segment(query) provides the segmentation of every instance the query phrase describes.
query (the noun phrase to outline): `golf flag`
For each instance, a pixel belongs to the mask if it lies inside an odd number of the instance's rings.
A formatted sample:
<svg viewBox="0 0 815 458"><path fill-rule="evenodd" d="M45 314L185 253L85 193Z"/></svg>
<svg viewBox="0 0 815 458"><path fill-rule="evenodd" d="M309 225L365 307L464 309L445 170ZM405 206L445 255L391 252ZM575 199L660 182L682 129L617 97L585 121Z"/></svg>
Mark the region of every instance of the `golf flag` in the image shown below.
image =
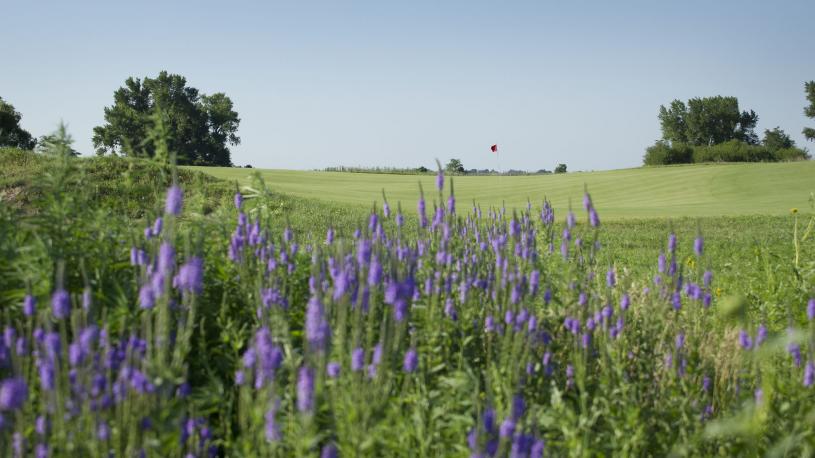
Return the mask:
<svg viewBox="0 0 815 458"><path fill-rule="evenodd" d="M498 148L497 144L493 144L490 149L493 153L497 153Z"/></svg>

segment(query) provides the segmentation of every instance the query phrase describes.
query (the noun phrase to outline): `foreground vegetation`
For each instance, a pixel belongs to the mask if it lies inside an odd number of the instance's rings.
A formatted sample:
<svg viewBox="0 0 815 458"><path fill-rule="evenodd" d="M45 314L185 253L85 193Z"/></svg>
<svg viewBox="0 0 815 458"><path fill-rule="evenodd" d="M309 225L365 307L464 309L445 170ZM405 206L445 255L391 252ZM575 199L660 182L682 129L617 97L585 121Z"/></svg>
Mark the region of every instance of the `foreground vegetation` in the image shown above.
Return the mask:
<svg viewBox="0 0 815 458"><path fill-rule="evenodd" d="M552 207L478 208L454 196L450 184L438 179L410 213L392 202L328 221L318 218L321 202L291 198L266 190L259 181L233 197L234 184L138 161L60 157L49 162L18 151L14 163L29 161L3 180L4 197L0 209L0 297L4 330L0 355L0 445L3 455L100 456L258 455L301 456L420 456L663 455L715 455L812 454L815 446L811 423L815 413L813 338L815 255L809 206L787 216L602 222L600 198L583 197L581 219ZM131 182L102 174L108 166L128 169ZM25 205L10 205L6 188L28 196Z"/></svg>

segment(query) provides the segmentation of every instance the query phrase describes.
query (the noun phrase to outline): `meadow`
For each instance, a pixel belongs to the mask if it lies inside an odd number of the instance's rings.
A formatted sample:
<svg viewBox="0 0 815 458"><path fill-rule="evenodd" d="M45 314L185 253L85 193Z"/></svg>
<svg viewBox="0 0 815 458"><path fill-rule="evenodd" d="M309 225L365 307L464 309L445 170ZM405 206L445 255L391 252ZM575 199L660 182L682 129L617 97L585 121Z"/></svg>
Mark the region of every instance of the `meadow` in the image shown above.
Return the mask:
<svg viewBox="0 0 815 458"><path fill-rule="evenodd" d="M815 452L815 320L812 163L684 166L536 177L422 177L422 196L415 177L264 170L252 178L246 169L193 170L116 157L84 159L0 150L0 319L4 328L0 351L0 452L4 456L728 456L808 456Z"/></svg>
<svg viewBox="0 0 815 458"><path fill-rule="evenodd" d="M455 192L460 202L470 205L474 201L484 207L525 208L529 199L538 206L545 196L559 212L568 210L570 204L577 210L585 187L591 190L606 220L641 218L759 215L785 215L793 208L807 208L815 174L815 162L707 164L636 168L609 171L508 177L500 176L454 176ZM253 174L257 173L275 190L297 196L333 202L338 205L370 208L374 201L382 201L383 189L390 202L406 202L406 210L414 214L419 181L425 189L433 189L433 176L250 169L213 167L189 167L219 178L248 185Z"/></svg>

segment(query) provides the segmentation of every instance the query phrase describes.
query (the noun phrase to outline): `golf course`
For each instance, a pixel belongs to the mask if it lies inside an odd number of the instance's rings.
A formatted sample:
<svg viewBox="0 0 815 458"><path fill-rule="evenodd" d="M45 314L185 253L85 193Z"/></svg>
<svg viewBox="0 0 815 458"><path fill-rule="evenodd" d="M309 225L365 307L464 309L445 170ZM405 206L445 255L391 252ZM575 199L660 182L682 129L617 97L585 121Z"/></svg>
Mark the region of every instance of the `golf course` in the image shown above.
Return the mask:
<svg viewBox="0 0 815 458"><path fill-rule="evenodd" d="M558 211L579 207L585 186L595 197L596 206L602 209L604 219L755 215L785 215L793 208L807 208L811 192L815 189L815 161L802 161L787 163L748 163L681 165L665 167L646 167L608 171L522 176L454 176L453 180L458 201L465 206L474 201L483 207L504 205L509 209L525 208L529 200L536 206L546 197ZM383 189L389 202L401 202L406 212L414 212L420 181L426 193L432 193L434 176L231 168L213 167L188 167L227 181L234 181L244 186L249 185L253 173L258 173L273 191L329 202L338 206L370 207L375 201L381 202Z"/></svg>

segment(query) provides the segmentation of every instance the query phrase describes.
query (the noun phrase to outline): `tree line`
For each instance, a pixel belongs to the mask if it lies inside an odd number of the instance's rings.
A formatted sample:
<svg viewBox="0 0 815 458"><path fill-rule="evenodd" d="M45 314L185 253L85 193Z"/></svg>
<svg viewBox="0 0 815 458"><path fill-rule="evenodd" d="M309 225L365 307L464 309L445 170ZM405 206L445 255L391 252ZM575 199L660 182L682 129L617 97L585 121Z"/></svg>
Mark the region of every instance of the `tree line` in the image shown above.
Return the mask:
<svg viewBox="0 0 815 458"><path fill-rule="evenodd" d="M660 165L707 162L768 162L806 160L810 158L808 150L797 147L793 139L781 128L766 129L760 139L755 131L759 116L752 110L740 110L737 97L713 96L715 97L693 98L686 102L675 100L668 106L660 106L658 117L663 137L646 150L643 160L645 165ZM804 84L806 98L809 103L804 110L806 117L815 118L815 80ZM803 133L808 140L815 140L815 128L803 128Z"/></svg>
<svg viewBox="0 0 815 458"><path fill-rule="evenodd" d="M189 85L183 76L162 71L156 78L129 78L114 92L113 105L104 108L104 124L94 128L92 140L96 153L149 158L165 161L174 160L181 165L233 166L229 147L241 144L237 132L240 120L230 98L220 91L209 96ZM810 159L808 151L798 147L790 136L780 127L765 130L761 139L755 131L759 116L752 110L740 110L737 97L716 96L690 99L686 102L675 100L668 106L660 106L658 117L663 137L645 150L644 165L657 165L725 161L786 161ZM21 115L11 104L0 97L0 145L29 149L51 144L64 138L64 131L36 138L20 126ZM452 158L446 167L448 173L471 174L510 174L551 173L544 169L533 172L465 169L460 160ZM804 110L805 116L815 119L815 80L804 84L808 104ZM802 130L807 140L815 140L815 128L807 127ZM566 172L566 164L558 164L553 173ZM420 167L413 172L427 173ZM79 154L71 148L70 154Z"/></svg>
<svg viewBox="0 0 815 458"><path fill-rule="evenodd" d="M180 165L232 166L229 147L240 144L240 138L237 134L240 119L230 98L220 92L208 96L188 84L183 76L162 71L156 78L128 78L123 86L115 90L112 105L104 108L104 124L93 129L92 141L98 155L108 154L125 156L150 158L165 161L173 160ZM20 127L21 114L9 103L0 98L0 146L9 146L30 150L45 145L59 136L59 132L36 139L28 132Z"/></svg>

